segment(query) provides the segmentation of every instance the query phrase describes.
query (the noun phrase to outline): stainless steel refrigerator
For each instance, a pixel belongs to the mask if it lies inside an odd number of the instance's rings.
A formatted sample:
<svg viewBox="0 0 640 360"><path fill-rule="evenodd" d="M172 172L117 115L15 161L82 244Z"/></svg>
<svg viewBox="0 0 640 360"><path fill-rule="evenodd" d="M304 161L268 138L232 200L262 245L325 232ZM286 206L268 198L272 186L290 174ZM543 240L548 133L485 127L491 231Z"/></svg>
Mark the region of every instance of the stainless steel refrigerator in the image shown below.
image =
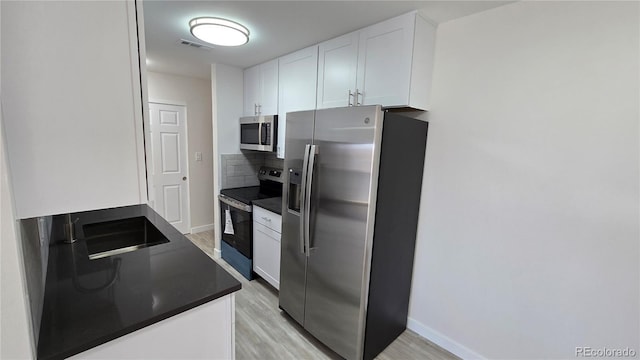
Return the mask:
<svg viewBox="0 0 640 360"><path fill-rule="evenodd" d="M279 306L315 337L342 357L349 359L372 359L396 338L406 327L428 124L423 121L384 111L378 106L359 106L287 113L285 171L282 214L281 267Z"/></svg>

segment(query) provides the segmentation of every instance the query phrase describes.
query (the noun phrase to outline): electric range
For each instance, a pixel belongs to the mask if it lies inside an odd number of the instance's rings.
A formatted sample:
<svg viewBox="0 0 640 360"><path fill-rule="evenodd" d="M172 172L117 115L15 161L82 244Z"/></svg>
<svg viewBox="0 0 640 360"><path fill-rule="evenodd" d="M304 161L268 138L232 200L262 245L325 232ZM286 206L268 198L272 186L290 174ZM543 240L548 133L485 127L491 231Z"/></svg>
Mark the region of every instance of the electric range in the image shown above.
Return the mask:
<svg viewBox="0 0 640 360"><path fill-rule="evenodd" d="M258 174L259 186L242 187L221 190L219 197L221 212L221 220L222 240L221 244L222 258L249 280L253 279L252 267L253 247L253 233L252 202L256 200L282 196L282 169L266 167L261 167Z"/></svg>

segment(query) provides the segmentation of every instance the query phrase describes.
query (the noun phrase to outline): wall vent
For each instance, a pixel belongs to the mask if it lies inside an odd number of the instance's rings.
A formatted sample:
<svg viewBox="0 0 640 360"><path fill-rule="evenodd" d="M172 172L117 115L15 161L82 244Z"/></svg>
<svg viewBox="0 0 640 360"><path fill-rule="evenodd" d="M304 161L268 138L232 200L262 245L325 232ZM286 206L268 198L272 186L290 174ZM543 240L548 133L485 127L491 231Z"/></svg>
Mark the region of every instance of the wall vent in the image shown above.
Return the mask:
<svg viewBox="0 0 640 360"><path fill-rule="evenodd" d="M183 45L189 46L195 48L204 50L208 50L212 49L212 47L197 43L188 40L182 39L180 39L179 43Z"/></svg>

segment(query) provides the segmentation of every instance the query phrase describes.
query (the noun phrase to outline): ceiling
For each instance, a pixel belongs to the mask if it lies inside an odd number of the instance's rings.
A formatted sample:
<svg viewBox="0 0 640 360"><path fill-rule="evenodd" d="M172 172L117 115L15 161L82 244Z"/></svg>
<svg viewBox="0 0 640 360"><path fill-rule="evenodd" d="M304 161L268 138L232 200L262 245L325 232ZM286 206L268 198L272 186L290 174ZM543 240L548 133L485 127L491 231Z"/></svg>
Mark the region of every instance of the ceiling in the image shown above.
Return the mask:
<svg viewBox="0 0 640 360"><path fill-rule="evenodd" d="M210 63L221 63L245 68L361 28L410 11L420 9L422 14L437 24L506 4L513 1L208 1L144 0L143 5L148 70L210 79ZM180 43L180 38L205 45L190 34L188 21L199 16L223 17L243 24L251 31L249 43L239 47L223 47L197 48Z"/></svg>

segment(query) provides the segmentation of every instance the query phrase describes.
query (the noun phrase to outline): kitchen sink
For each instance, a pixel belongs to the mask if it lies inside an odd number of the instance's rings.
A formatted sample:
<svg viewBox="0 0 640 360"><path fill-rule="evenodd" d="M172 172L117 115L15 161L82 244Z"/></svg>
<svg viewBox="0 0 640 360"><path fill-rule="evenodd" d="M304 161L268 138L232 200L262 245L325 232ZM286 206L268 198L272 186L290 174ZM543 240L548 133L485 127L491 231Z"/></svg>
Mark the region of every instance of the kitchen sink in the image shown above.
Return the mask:
<svg viewBox="0 0 640 360"><path fill-rule="evenodd" d="M145 216L88 224L83 225L84 237L89 255L89 259L97 259L137 250L143 248L165 243L170 242Z"/></svg>

